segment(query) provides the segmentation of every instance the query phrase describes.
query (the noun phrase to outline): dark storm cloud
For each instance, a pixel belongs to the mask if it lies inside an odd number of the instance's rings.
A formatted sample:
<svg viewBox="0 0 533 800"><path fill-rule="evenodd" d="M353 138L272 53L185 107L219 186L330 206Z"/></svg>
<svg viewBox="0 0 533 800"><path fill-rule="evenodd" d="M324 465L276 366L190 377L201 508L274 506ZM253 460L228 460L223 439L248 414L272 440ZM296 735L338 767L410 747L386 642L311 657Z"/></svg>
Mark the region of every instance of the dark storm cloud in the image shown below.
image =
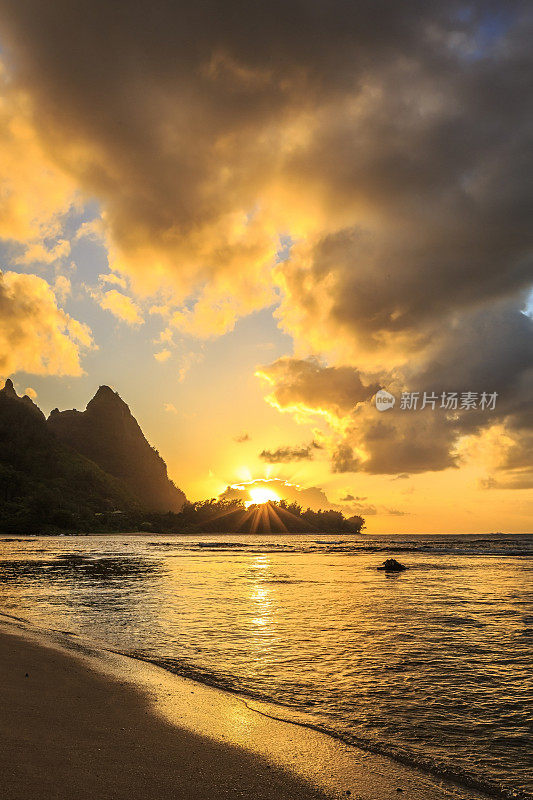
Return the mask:
<svg viewBox="0 0 533 800"><path fill-rule="evenodd" d="M261 368L259 374L273 386L272 397L273 402L283 407L297 406L299 404L324 411L330 411L340 416L351 412L357 404L369 399L376 391L378 384L365 385L356 369L349 367L327 367L314 358L302 359L283 357L269 365Z"/></svg>
<svg viewBox="0 0 533 800"><path fill-rule="evenodd" d="M273 451L268 450L264 450L259 454L259 458L269 463L288 463L296 461L313 460L313 452L316 447L313 442L308 445L300 447L292 447L288 446L280 447Z"/></svg>
<svg viewBox="0 0 533 800"><path fill-rule="evenodd" d="M341 420L332 449L333 470L408 473L458 465L457 440L499 423L515 443L506 456L508 470L518 469L532 455L523 432L532 427L532 321L522 314L525 289L532 279L530 175L533 167L531 85L533 13L526 0L462 2L301 0L255 4L236 2L77 3L0 0L0 34L16 83L27 91L37 131L52 158L103 203L113 266L152 290L172 283L179 301L199 299L192 312L178 311L170 325L203 336L228 331L237 317L273 302L272 275L280 294L279 323L295 339L295 353L314 353L318 358L284 358L261 370L271 383L270 402L283 410L313 411ZM400 415L397 408L379 422L368 401L380 384L395 390L498 391L496 413ZM272 270L280 232L294 241L289 259Z"/></svg>
<svg viewBox="0 0 533 800"><path fill-rule="evenodd" d="M407 414L388 417L388 422L375 421L375 410L346 432L331 456L332 471L336 473L363 472L378 474L396 474L400 467L411 473L439 470L457 466L457 461L453 451L453 446L457 436L452 425L430 412L418 414L414 419ZM364 459L356 453L359 448L364 452Z"/></svg>
<svg viewBox="0 0 533 800"><path fill-rule="evenodd" d="M238 2L74 3L0 1L0 32L19 80L28 90L35 105L37 125L58 159L104 202L113 237L132 270L151 271L150 263L139 266L137 259L147 249L169 259L163 266L182 280L204 281L247 260L262 259L265 243L252 236L231 244L225 216L259 207L272 182L286 186L300 181L302 190L282 212L290 231L292 203L295 217L306 214L306 187L323 207L324 223L306 246L304 268L298 258L286 270L288 290L304 309L328 272L332 274L331 298L325 334L347 329L371 344L380 334L407 331L414 335L446 310L520 287L526 282L530 265L524 239L531 215L528 185L529 162L525 67L531 55L527 36L528 6L525 2L493 3L427 2L270 2L268 6ZM308 135L292 144L292 123L305 114ZM298 278L302 268L309 272L306 288ZM490 22L495 35L483 34Z"/></svg>
<svg viewBox="0 0 533 800"><path fill-rule="evenodd" d="M346 443L341 443L332 454L332 471L337 473L354 472L359 471L361 467L361 463L359 459L354 456L354 452L351 446Z"/></svg>
<svg viewBox="0 0 533 800"><path fill-rule="evenodd" d="M422 362L413 367L407 366L404 371L405 379L412 391L433 389L438 394L443 391L485 391L498 393L496 415L521 414L525 423L530 404L533 387L533 320L520 310L520 298L499 300L487 307L475 309L467 315L456 315L442 338L436 342ZM469 420L479 422L479 415L470 415L464 417L464 425ZM533 416L529 421L530 426L533 421Z"/></svg>
<svg viewBox="0 0 533 800"><path fill-rule="evenodd" d="M386 377L398 400L394 409L379 414L372 403L330 405L330 409L341 416L350 415L351 422L339 437L331 455L332 471L339 473L364 471L407 477L407 474L460 466L457 449L461 437L478 433L493 425L501 425L505 431L507 444L500 468L511 471L530 467L533 462L533 417L531 400L533 396L533 321L510 299L503 299L490 306L455 315L452 323L445 327L423 358L412 359ZM350 371L315 365L304 384L294 380L292 373L299 374L301 362L286 359L280 371L277 362L261 371L272 379L272 395L282 409L298 406L308 412L319 411L327 404L322 393L326 385L330 400L344 390ZM402 391L434 394L440 399L442 392L497 393L494 410L471 409L448 412L437 407L414 411L400 409L399 398ZM519 487L525 483L510 472L506 485Z"/></svg>

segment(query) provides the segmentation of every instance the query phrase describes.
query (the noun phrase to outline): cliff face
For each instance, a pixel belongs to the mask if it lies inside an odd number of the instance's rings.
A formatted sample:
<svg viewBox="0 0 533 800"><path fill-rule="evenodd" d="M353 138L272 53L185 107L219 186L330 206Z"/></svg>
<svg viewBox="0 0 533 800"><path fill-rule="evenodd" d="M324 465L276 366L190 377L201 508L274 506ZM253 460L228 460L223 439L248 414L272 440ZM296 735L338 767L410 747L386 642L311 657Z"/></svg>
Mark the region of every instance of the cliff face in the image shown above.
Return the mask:
<svg viewBox="0 0 533 800"><path fill-rule="evenodd" d="M128 407L118 394L106 386L101 386L84 412L53 410L48 420L48 427L58 439L86 458L91 460L107 473L123 482L146 510L159 512L180 511L186 497L168 477L165 462L150 445Z"/></svg>
<svg viewBox="0 0 533 800"><path fill-rule="evenodd" d="M11 381L7 380L5 386L0 392L0 532L34 533L50 527L69 528L83 527L95 519L95 514L121 509L138 510L141 505L127 486L101 469L95 464L61 443L49 428L41 411L27 396L18 397Z"/></svg>

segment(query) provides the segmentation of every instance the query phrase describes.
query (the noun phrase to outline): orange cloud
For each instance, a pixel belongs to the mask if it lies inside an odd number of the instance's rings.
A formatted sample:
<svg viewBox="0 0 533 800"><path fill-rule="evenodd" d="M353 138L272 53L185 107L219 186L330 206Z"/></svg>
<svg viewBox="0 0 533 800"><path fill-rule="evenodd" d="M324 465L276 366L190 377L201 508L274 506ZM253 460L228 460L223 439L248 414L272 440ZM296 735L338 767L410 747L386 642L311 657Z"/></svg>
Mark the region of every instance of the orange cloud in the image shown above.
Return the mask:
<svg viewBox="0 0 533 800"><path fill-rule="evenodd" d="M9 271L0 275L0 373L5 376L22 370L33 374L75 375L84 374L80 362L80 354L83 349L95 349L90 329L58 307L53 288L41 277L31 274L20 274Z"/></svg>
<svg viewBox="0 0 533 800"><path fill-rule="evenodd" d="M2 185L0 196L0 238L22 243L26 247L17 260L22 264L42 263L48 264L69 254L70 244L63 239L51 247L46 246L43 240L60 234L60 218L73 205L79 204L79 189L76 181L63 170L58 165L47 153L32 121L32 105L28 94L17 89L8 75L4 65L0 61L0 181Z"/></svg>
<svg viewBox="0 0 533 800"><path fill-rule="evenodd" d="M144 323L144 319L141 311L138 305L132 299L115 289L111 289L102 293L98 298L99 303L102 309L109 311L120 320L132 325L140 325Z"/></svg>
<svg viewBox="0 0 533 800"><path fill-rule="evenodd" d="M529 192L531 120L523 73L532 56L524 35L527 11L519 4L501 35L480 45L478 13L459 19L455 7L436 2L391 4L385 25L375 4L274 2L267 19L259 4L238 6L227 0L222 26L208 3L186 15L179 4L163 3L151 11L148 34L142 5L94 0L90 13L77 6L66 16L55 12L53 3L2 4L2 24L18 94L10 107L7 158L15 175L21 156L20 183L7 196L6 219L28 239L52 225L74 185L99 201L112 273L127 278L136 296L155 295L149 305L166 319L162 341L171 342L173 333L204 339L230 332L238 318L278 301L278 325L293 338L295 358L260 369L270 386L268 402L302 420L318 415L333 428L331 451L336 471L400 472L442 469L458 463L458 443L496 422L484 415L375 418L362 391L380 383L398 389L499 390L504 399L497 415L517 443L530 426L532 322L523 315L524 294L531 281ZM100 296L101 305L132 325L143 322L139 305L113 288ZM38 159L51 166L52 179L27 167ZM284 261L276 263L284 238L293 244ZM140 54L143 70L131 69L131 53ZM27 213L35 187L35 214ZM110 60L109 41L120 43ZM517 445L514 460L525 458Z"/></svg>
<svg viewBox="0 0 533 800"><path fill-rule="evenodd" d="M35 242L28 244L23 254L15 260L17 264L29 265L38 264L48 265L67 257L70 253L71 248L70 244L67 240L61 239L53 246L49 248L45 247L41 242Z"/></svg>

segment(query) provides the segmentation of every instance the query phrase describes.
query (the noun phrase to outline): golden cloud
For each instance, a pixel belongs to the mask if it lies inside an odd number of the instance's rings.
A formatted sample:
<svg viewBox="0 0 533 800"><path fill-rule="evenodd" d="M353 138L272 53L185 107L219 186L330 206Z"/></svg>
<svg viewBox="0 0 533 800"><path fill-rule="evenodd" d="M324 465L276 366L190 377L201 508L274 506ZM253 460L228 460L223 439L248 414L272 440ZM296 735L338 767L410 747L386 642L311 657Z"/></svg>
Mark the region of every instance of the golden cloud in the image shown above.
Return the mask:
<svg viewBox="0 0 533 800"><path fill-rule="evenodd" d="M22 243L26 246L17 261L22 264L42 263L48 264L69 254L70 246L66 240L58 241L49 248L43 241L60 234L60 217L79 202L79 187L75 180L59 167L56 161L49 156L32 121L31 100L28 94L17 89L9 77L4 66L0 61L0 180L2 187L0 194L0 238Z"/></svg>
<svg viewBox="0 0 533 800"><path fill-rule="evenodd" d="M166 292L174 309L173 323L178 331L205 339L229 331L239 317L272 303L275 289L281 289L280 324L308 351L367 367L404 360L429 342L454 310L521 289L530 278L526 247L528 218L520 212L525 190L522 156L529 129L525 104L516 96L526 56L520 12L505 34L505 56L496 47L489 60L466 59L476 46L476 18L461 21L434 1L422 5L414 0L388 12L386 31L377 10L339 2L318 7L275 3L267 21L259 8L239 9L239 26L216 24L209 5L184 15L182 6L164 2L151 10L148 36L144 9L125 2L92 4L90 14L73 8L65 18L41 3L1 4L0 20L19 92L29 99L30 135L46 161L101 203L112 269L131 278L136 293ZM290 260L274 269L281 232L296 242ZM131 69L131 53L142 58L143 70ZM88 36L91 52L80 62ZM224 10L231 21L231 2ZM109 41L121 43L110 52Z"/></svg>
<svg viewBox="0 0 533 800"><path fill-rule="evenodd" d="M140 325L144 323L144 319L140 308L131 298L115 289L111 289L95 295L102 309L109 311L120 320L132 325Z"/></svg>
<svg viewBox="0 0 533 800"><path fill-rule="evenodd" d="M21 274L8 271L0 274L0 373L5 376L22 370L34 374L73 375L84 374L80 362L81 349L95 349L90 329L58 307L53 289L43 278L33 274Z"/></svg>
<svg viewBox="0 0 533 800"><path fill-rule="evenodd" d="M526 412L533 333L522 312L531 274L529 193L531 110L522 76L533 55L526 35L531 23L525 3L515 3L507 26L490 41L480 40L481 8L467 18L452 4L412 0L383 9L371 3L273 1L267 16L260 5L159 3L156 8L124 1L65 7L33 1L15 4L0 0L0 24L10 59L19 105L9 107L11 163L0 166L17 172L16 156L21 155L20 185L9 195L7 228L29 238L63 208L73 185L99 200L112 273L128 279L135 294L155 296L151 309L164 316L166 327L160 342L171 342L173 333L204 339L230 331L240 317L279 300L278 323L295 341L295 357L260 369L270 386L269 403L302 418L320 415L336 430L331 449L334 469L402 472L445 468L456 463L458 441L494 423L489 415L462 415L458 421L435 416L414 423L406 418L377 421L365 407L371 387L381 383L401 389L500 389L506 394L497 415L516 437L533 423ZM113 288L100 296L102 305L133 325L142 322L140 307ZM28 165L38 159L60 177L56 187L46 174L37 180L35 220L28 214L34 177ZM277 255L287 240L293 244L286 260L277 264Z"/></svg>

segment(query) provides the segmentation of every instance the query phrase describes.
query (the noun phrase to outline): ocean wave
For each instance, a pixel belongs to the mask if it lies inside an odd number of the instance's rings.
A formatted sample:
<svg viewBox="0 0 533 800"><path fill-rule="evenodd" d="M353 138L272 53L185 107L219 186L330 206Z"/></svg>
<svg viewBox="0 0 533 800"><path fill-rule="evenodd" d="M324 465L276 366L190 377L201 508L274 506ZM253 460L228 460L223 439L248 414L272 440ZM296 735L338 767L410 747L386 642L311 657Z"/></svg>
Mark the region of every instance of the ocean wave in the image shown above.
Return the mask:
<svg viewBox="0 0 533 800"><path fill-rule="evenodd" d="M339 730L322 721L318 722L311 719L301 720L306 711L302 712L301 705L295 706L283 703L274 697L258 692L254 692L240 685L238 679L220 675L175 659L148 656L138 651L114 651L132 658L156 665L172 673L239 696L268 704L269 711L247 707L269 717L323 733L337 740L375 754L386 756L406 766L415 768L461 787L479 791L499 800L533 800L533 794L517 790L509 790L490 780L438 759L415 752L405 746L394 745L376 738ZM276 707L280 709L279 717L274 711Z"/></svg>
<svg viewBox="0 0 533 800"><path fill-rule="evenodd" d="M347 537L336 539L302 539L301 534L293 537L289 536L282 541L275 541L256 536L247 542L247 536L240 536L234 540L221 539L211 540L173 537L171 541L151 541L146 543L151 547L203 552L240 552L252 555L284 552L305 554L326 553L358 556L365 554L387 555L420 554L444 556L505 557L533 558L533 537L524 535L510 537L506 541L505 537L463 539L459 542L445 537L428 540L405 539L401 541L390 539L381 540L368 537L353 539Z"/></svg>
<svg viewBox="0 0 533 800"><path fill-rule="evenodd" d="M429 620L434 623L440 624L447 627L475 627L477 628L486 627L485 623L470 617L466 616L443 614L429 614Z"/></svg>

